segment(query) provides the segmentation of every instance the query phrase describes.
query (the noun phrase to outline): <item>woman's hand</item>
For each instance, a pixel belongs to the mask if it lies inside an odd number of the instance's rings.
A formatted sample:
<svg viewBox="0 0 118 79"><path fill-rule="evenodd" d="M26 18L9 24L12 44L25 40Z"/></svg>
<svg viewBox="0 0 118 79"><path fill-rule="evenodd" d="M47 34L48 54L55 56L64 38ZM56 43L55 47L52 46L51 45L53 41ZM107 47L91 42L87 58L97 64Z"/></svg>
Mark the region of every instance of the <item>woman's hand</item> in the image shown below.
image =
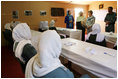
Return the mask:
<svg viewBox="0 0 118 79"><path fill-rule="evenodd" d="M90 26L87 27L88 29L92 27Z"/></svg>
<svg viewBox="0 0 118 79"><path fill-rule="evenodd" d="M111 23L108 21L106 21L106 25L109 25Z"/></svg>

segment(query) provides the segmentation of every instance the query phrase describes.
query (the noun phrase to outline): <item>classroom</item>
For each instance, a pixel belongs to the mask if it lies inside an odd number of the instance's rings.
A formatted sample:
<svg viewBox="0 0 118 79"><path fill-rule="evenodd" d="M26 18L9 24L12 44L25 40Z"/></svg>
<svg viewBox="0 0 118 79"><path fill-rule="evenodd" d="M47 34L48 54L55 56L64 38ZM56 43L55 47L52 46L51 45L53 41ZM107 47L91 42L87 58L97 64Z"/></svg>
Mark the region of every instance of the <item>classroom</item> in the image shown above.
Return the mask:
<svg viewBox="0 0 118 79"><path fill-rule="evenodd" d="M117 78L117 0L113 1L88 1L84 0L60 1L30 1L1 1L1 78Z"/></svg>

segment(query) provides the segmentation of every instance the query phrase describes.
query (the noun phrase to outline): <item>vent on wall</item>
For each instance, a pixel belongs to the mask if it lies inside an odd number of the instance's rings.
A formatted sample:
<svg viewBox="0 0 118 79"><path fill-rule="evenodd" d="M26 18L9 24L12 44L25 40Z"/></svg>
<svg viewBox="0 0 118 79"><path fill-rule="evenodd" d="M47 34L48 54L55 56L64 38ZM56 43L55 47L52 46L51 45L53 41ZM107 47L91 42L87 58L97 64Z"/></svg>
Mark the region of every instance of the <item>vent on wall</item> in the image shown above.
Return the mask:
<svg viewBox="0 0 118 79"><path fill-rule="evenodd" d="M64 16L64 8L51 8L51 16Z"/></svg>

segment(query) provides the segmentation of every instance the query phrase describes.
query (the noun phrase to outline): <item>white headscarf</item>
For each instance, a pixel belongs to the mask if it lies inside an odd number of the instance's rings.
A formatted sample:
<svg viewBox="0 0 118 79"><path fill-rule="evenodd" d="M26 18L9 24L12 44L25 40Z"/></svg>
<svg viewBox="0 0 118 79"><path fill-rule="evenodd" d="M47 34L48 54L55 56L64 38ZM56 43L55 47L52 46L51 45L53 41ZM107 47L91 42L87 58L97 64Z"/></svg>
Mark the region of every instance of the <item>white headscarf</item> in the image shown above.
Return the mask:
<svg viewBox="0 0 118 79"><path fill-rule="evenodd" d="M54 27L55 25L55 21L53 20L51 20L50 25L50 27Z"/></svg>
<svg viewBox="0 0 118 79"><path fill-rule="evenodd" d="M43 32L40 39L39 46L39 50L37 54L37 55L30 59L28 63L27 64L26 68L25 77L32 78L34 77L34 75L38 77L44 76L45 75L49 73L57 68L61 66L63 66L60 61L59 58L61 52L61 48L62 48L60 36L58 35L56 31L52 30L48 30L48 31Z"/></svg>
<svg viewBox="0 0 118 79"><path fill-rule="evenodd" d="M11 27L14 28L15 28L16 25L20 23L20 21L12 21L11 23Z"/></svg>
<svg viewBox="0 0 118 79"><path fill-rule="evenodd" d="M10 26L10 23L6 23L8 24L5 24L4 29L12 30Z"/></svg>
<svg viewBox="0 0 118 79"><path fill-rule="evenodd" d="M92 27L92 32L90 32L87 36L86 40L88 40L91 34L94 34L92 35L97 34L96 42L97 41L98 42L102 42L104 40L105 36L102 34L100 34L101 31L100 24L94 24Z"/></svg>
<svg viewBox="0 0 118 79"><path fill-rule="evenodd" d="M13 33L12 34L13 38L16 42L20 42L20 41L25 39L26 40L30 40L31 38L31 32L29 26L25 23L21 23L19 24L13 29Z"/></svg>
<svg viewBox="0 0 118 79"><path fill-rule="evenodd" d="M31 44L30 38L31 40L31 34L29 26L25 23L21 23L17 25L16 26L13 30L12 35L12 36L15 41L14 43L13 50L15 52L15 56L20 59L24 64L25 62L21 56L23 49L23 48L27 43ZM15 43L18 42L19 42L16 48L15 50Z"/></svg>
<svg viewBox="0 0 118 79"><path fill-rule="evenodd" d="M48 21L40 21L40 29L44 30L48 30Z"/></svg>

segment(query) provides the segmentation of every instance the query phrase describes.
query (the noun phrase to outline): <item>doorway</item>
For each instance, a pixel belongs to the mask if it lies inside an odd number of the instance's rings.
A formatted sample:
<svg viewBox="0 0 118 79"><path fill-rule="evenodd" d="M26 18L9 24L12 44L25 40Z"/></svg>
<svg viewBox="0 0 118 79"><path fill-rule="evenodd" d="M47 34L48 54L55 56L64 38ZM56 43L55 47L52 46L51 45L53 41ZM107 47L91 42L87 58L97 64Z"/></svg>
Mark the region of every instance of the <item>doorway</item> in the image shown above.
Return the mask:
<svg viewBox="0 0 118 79"><path fill-rule="evenodd" d="M84 11L83 8L76 8L74 9L75 13L74 11L75 15L75 20L74 18L75 25L74 29L76 29L76 23L77 17L78 17L80 12L82 11L83 12Z"/></svg>

